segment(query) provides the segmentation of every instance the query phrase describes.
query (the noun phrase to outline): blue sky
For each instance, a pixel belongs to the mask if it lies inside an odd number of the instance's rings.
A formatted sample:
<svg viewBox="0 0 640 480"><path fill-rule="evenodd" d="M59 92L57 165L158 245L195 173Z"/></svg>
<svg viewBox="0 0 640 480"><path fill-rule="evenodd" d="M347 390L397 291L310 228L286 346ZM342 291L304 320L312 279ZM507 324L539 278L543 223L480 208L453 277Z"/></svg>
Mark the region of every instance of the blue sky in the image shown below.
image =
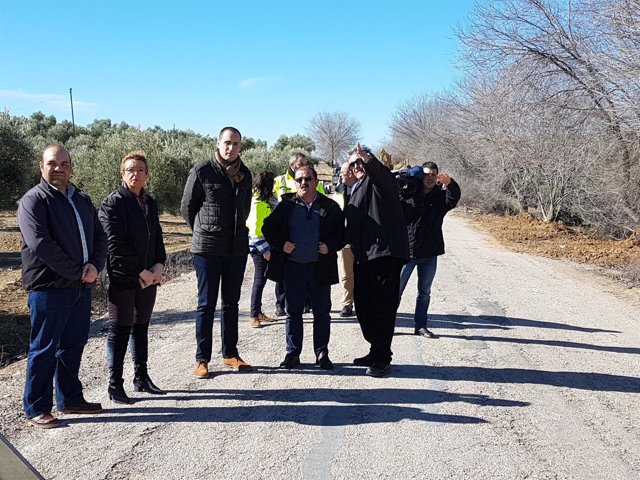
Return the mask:
<svg viewBox="0 0 640 480"><path fill-rule="evenodd" d="M387 134L392 113L403 102L420 93L435 93L452 86L458 73L453 68L458 46L452 27L463 24L472 7L473 0L249 0L243 1L95 0L73 1L0 0L0 108L6 107L12 115L29 115L37 110L70 121L69 91L72 87L76 125L86 125L99 117L138 126L188 129L215 136L222 126L235 125L243 134L272 144L279 135L305 134L310 119L320 111L346 111L362 124L362 142L377 146Z"/></svg>

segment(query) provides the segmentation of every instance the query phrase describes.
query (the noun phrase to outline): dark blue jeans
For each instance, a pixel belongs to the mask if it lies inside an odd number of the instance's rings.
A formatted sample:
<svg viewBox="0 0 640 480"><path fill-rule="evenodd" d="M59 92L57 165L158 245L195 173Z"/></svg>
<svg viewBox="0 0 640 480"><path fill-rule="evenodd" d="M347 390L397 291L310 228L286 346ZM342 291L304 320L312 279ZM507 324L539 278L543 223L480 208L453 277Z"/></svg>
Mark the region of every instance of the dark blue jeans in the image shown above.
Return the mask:
<svg viewBox="0 0 640 480"><path fill-rule="evenodd" d="M285 292L284 281L276 283L275 291L276 301L276 307L285 310L286 305L285 298ZM309 296L305 300L305 308L311 309L311 302Z"/></svg>
<svg viewBox="0 0 640 480"><path fill-rule="evenodd" d="M276 282L275 291L276 303L276 307L285 310L286 303L285 302L285 292L284 283L285 282L281 281L280 282Z"/></svg>
<svg viewBox="0 0 640 480"><path fill-rule="evenodd" d="M238 356L237 344L238 340L238 306L247 259L247 255L237 256L206 256L194 254L193 259L196 272L198 288L198 303L196 317L196 340L197 344L196 361L210 363L212 352L212 340L214 316L217 304L218 291L221 291L221 312L220 316L222 349L223 359Z"/></svg>
<svg viewBox="0 0 640 480"><path fill-rule="evenodd" d="M418 291L414 316L414 325L415 329L426 328L427 324L428 309L430 304L430 296L432 284L437 270L437 256L425 258L414 258L404 265L401 272L400 287L400 295L401 297L415 267L417 267L418 277Z"/></svg>
<svg viewBox="0 0 640 480"><path fill-rule="evenodd" d="M316 357L323 352L328 352L330 333L331 285L317 285L316 280L317 263L297 263L289 260L285 265L283 274L285 290L287 315L285 328L286 332L286 347L287 353L292 353L296 355L300 355L303 343L303 313L306 298L310 298L313 315L313 340Z"/></svg>
<svg viewBox="0 0 640 480"><path fill-rule="evenodd" d="M28 293L28 302L30 310L31 332L23 403L26 416L30 418L51 412L53 405L53 384L55 379L57 409L61 410L79 405L84 402L81 383L78 377L82 354L88 338L90 321L92 293L91 289L79 288L42 291L33 291Z"/></svg>

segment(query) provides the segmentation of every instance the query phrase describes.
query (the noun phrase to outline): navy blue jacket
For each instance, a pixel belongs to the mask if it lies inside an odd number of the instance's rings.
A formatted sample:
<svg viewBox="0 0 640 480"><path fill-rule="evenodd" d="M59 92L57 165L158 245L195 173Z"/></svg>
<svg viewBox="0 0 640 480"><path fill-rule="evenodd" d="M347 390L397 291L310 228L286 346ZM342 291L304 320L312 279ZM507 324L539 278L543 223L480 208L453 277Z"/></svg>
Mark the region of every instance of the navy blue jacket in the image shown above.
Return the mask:
<svg viewBox="0 0 640 480"><path fill-rule="evenodd" d="M23 285L27 291L69 288L76 288L82 286L81 277L84 264L82 245L76 217L72 207L63 194L41 178L40 183L29 190L20 200L17 213L18 223L23 238L21 250ZM106 256L106 237L98 218L97 212L91 201L90 197L76 188L72 198L82 220L89 256L88 262L94 265L99 272L104 267Z"/></svg>
<svg viewBox="0 0 640 480"><path fill-rule="evenodd" d="M319 241L325 243L329 251L326 255L320 254L317 264L316 281L318 285L330 285L338 283L337 251L344 247L344 217L340 206L334 201L319 192L314 202L318 202L320 209ZM283 267L288 258L288 254L283 251L284 243L290 240L290 220L296 203L303 202L296 193L284 194L282 200L269 216L265 218L262 230L264 236L271 248L271 256L267 266L266 277L277 282L282 280Z"/></svg>

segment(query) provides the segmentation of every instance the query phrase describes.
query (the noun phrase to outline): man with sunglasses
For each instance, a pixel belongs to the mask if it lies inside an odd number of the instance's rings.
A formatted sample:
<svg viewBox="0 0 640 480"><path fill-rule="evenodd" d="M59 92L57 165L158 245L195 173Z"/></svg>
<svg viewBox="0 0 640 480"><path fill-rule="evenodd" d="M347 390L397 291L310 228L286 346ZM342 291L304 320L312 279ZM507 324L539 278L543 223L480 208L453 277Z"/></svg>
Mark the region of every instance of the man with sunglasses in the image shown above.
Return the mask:
<svg viewBox="0 0 640 480"><path fill-rule="evenodd" d="M345 211L346 219L346 242L351 245L354 256L354 297L356 313L364 338L371 346L368 354L353 361L355 365L368 367L365 374L375 377L383 377L389 375L392 356L391 346L395 327L395 319L399 301L400 270L409 257L409 245L407 231L394 175L365 147L357 144L347 160L357 180L353 187L349 203Z"/></svg>
<svg viewBox="0 0 640 480"><path fill-rule="evenodd" d="M318 179L316 171L310 166L303 166L294 171L296 193L284 194L281 202L264 221L262 232L271 248L271 257L267 267L267 279L284 282L287 309L286 330L286 355L280 366L289 369L299 365L303 341L303 312L306 297L310 297L313 314L313 340L316 363L321 369L328 370L333 368L328 351L330 331L331 285L338 283L337 251L344 247L344 217L340 206L328 197L317 192Z"/></svg>
<svg viewBox="0 0 640 480"><path fill-rule="evenodd" d="M275 177L273 191L279 203L282 199L283 195L296 192L296 182L294 176L294 171L300 167L308 165L308 160L306 154L299 152L294 152L289 159L289 164L286 172L282 175ZM275 292L276 300L276 316L286 316L285 305L285 292L283 284L280 282L276 284ZM310 302L308 298L305 303L304 313L311 313ZM315 189L320 193L325 194L324 188L319 181Z"/></svg>

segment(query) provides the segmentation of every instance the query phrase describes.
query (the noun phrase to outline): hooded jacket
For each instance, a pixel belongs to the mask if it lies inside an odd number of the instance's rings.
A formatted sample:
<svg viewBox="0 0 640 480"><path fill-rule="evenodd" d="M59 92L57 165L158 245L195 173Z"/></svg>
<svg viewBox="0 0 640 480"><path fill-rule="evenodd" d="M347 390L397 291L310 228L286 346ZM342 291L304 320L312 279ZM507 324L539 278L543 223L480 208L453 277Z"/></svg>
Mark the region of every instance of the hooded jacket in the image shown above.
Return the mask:
<svg viewBox="0 0 640 480"><path fill-rule="evenodd" d="M461 195L460 186L452 179L444 191L438 184L429 193L420 192L416 196L402 200L403 209L406 217L410 248L410 258L427 258L441 255L445 253L445 247L442 229L443 219L448 212L456 207Z"/></svg>

